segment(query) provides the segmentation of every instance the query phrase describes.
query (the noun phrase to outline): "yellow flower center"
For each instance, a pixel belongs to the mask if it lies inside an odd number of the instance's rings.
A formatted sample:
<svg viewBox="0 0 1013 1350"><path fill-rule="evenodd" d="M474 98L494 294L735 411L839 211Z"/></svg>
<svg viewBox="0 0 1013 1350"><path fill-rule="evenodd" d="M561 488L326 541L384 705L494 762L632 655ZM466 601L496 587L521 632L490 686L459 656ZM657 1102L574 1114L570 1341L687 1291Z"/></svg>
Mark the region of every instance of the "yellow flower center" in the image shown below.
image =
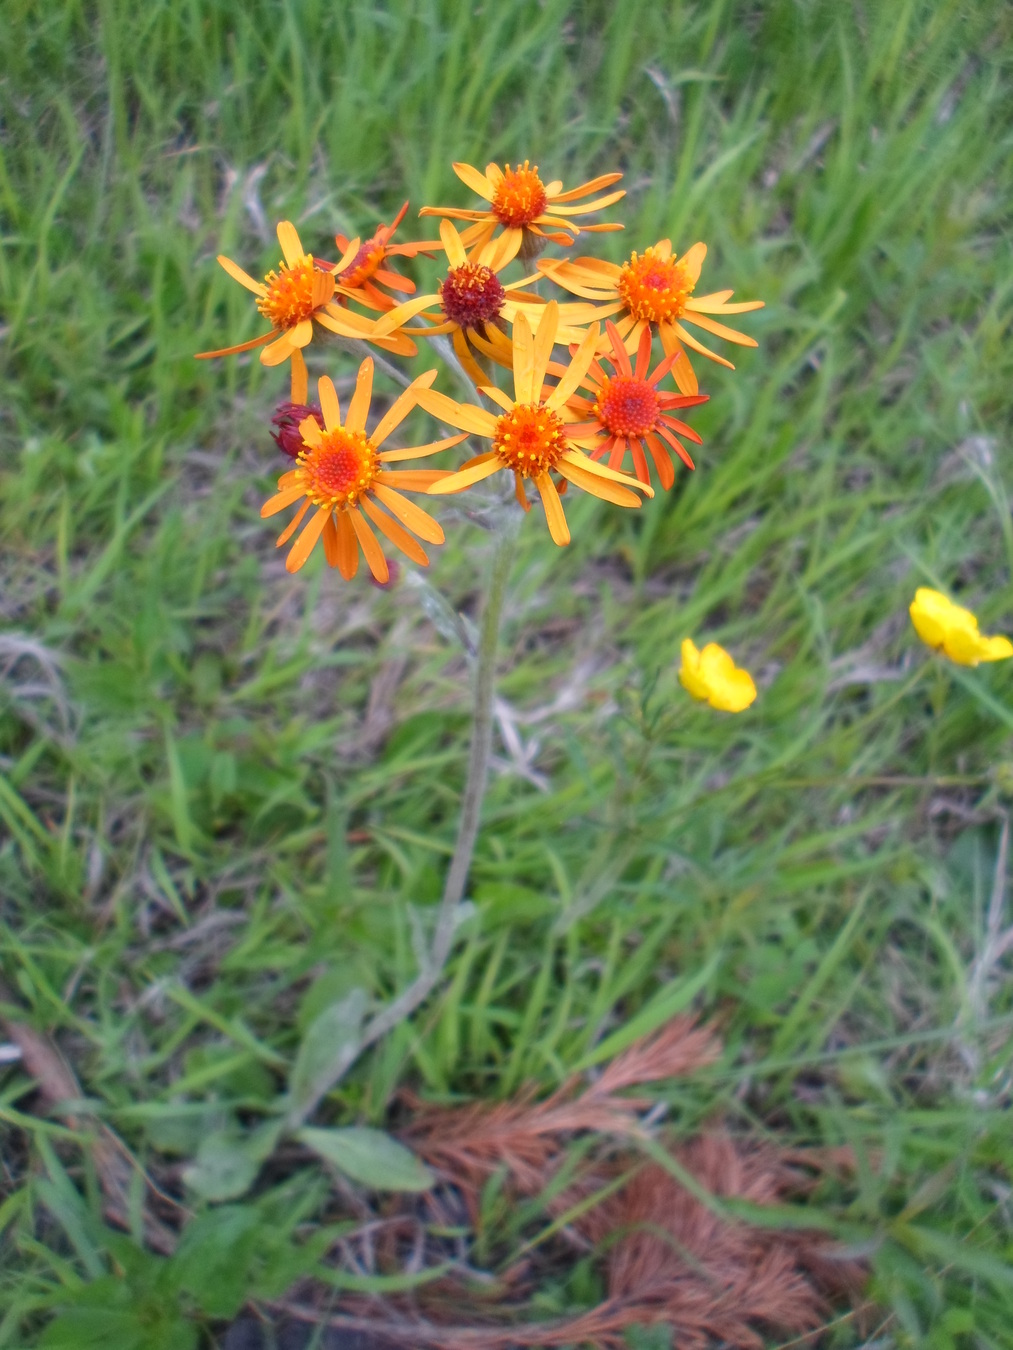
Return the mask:
<svg viewBox="0 0 1013 1350"><path fill-rule="evenodd" d="M531 168L527 160L514 171L506 164L503 178L495 189L492 204L492 211L503 225L510 227L522 227L529 224L544 212L547 201L545 188L537 173L537 166Z"/></svg>
<svg viewBox="0 0 1013 1350"><path fill-rule="evenodd" d="M526 478L536 477L554 467L560 456L569 448L563 423L556 413L540 404L516 404L513 409L498 418L493 443L494 449L506 465Z"/></svg>
<svg viewBox="0 0 1013 1350"><path fill-rule="evenodd" d="M339 275L338 279L341 284L348 287L357 287L373 276L383 263L386 256L386 247L375 235L374 237L363 243L350 263Z"/></svg>
<svg viewBox="0 0 1013 1350"><path fill-rule="evenodd" d="M629 261L623 264L618 284L619 296L634 317L652 322L676 320L683 312L686 299L691 295L695 285L687 276L682 263L660 257L655 248L649 246L641 257L634 251Z"/></svg>
<svg viewBox="0 0 1013 1350"><path fill-rule="evenodd" d="M279 272L269 271L264 280L269 292L257 302L259 311L271 324L274 329L286 330L296 326L301 321L312 316L316 306L314 299L316 269L312 257L307 254L291 267L286 267L279 263Z"/></svg>
<svg viewBox="0 0 1013 1350"><path fill-rule="evenodd" d="M594 409L596 417L609 432L619 437L642 437L652 430L656 424L660 409L655 389L645 380L622 376L608 378L598 393Z"/></svg>
<svg viewBox="0 0 1013 1350"><path fill-rule="evenodd" d="M376 449L364 433L339 428L331 431L323 431L319 444L312 446L305 443L298 459L302 487L313 505L338 507L351 505L372 486L380 467Z"/></svg>
<svg viewBox="0 0 1013 1350"><path fill-rule="evenodd" d="M498 318L505 299L505 290L495 274L487 265L466 262L458 267L451 269L439 287L441 306L446 317L463 329L472 329Z"/></svg>

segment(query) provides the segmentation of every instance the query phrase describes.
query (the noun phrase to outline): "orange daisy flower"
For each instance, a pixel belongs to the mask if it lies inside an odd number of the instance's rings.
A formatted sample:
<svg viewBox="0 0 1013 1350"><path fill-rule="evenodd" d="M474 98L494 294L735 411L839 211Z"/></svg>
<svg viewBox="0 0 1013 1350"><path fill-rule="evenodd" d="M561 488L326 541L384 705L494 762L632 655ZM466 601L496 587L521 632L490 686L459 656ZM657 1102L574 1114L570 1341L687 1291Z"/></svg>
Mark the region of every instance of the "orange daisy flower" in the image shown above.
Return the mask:
<svg viewBox="0 0 1013 1350"><path fill-rule="evenodd" d="M645 328L641 335L634 369L616 325L606 320L607 335L611 346L610 375L599 360L592 360L582 387L591 391L591 399L575 394L568 399L567 407L589 419L568 427L568 435L597 461L607 455L609 468L620 469L629 447L636 476L643 484L651 483L645 448L646 444L664 490L672 487L676 476L669 446L690 470L696 468L691 457L678 439L679 434L699 445L703 440L691 427L671 415L671 409L691 407L708 401L708 395L685 395L662 392L656 387L677 362L685 360L682 354L666 356L649 375L652 341L651 329ZM566 368L550 363L549 373L563 375Z"/></svg>
<svg viewBox="0 0 1013 1350"><path fill-rule="evenodd" d="M577 225L570 218L603 209L624 197L624 189L579 205L570 204L619 181L623 175L617 172L600 176L566 192L560 179L543 184L536 167L526 161L515 168L488 163L484 174L469 164L454 163L452 167L461 181L490 203L487 210L423 207L419 214L476 222L463 236L468 246L480 248L490 240L498 227L503 226L505 261L511 261L521 249L530 258L542 250L547 240L569 246L581 232L603 232L623 229L620 223Z"/></svg>
<svg viewBox="0 0 1013 1350"><path fill-rule="evenodd" d="M345 267L335 264L336 291L341 298L355 298L372 310L386 311L395 307L397 301L378 287L398 293L412 295L416 291L415 282L385 266L389 257L400 256L412 258L439 246L435 241L400 244L393 244L389 242L407 212L409 204L407 200L390 225L379 224L374 235L362 243ZM336 234L335 239L344 260L348 255L351 242L342 234Z"/></svg>
<svg viewBox="0 0 1013 1350"><path fill-rule="evenodd" d="M732 363L703 344L683 326L688 322L713 335L742 346L757 347L756 340L707 316L747 312L764 307L764 301L728 303L734 291L726 290L694 298L694 292L708 247L702 241L695 244L680 259L673 255L670 239L648 248L641 256L635 251L622 266L599 259L543 260L537 265L540 271L571 293L609 305L599 316L623 314L617 325L629 354L636 352L643 332L656 326L666 355L677 355L687 347L732 370ZM697 394L698 380L687 357L672 367L676 383L683 394Z"/></svg>
<svg viewBox="0 0 1013 1350"><path fill-rule="evenodd" d="M288 555L285 567L293 573L303 566L321 537L328 564L349 580L357 574L360 547L374 579L383 584L389 580L389 568L381 546L369 523L418 565L428 565L428 556L411 532L430 543L442 543L445 537L439 524L398 490L424 491L447 475L446 471L386 469L388 463L430 455L462 441L463 434L412 448L381 451L380 446L421 400L421 395L437 376L435 369L418 377L393 403L369 436L365 431L372 393L373 361L368 357L361 363L344 424L334 383L324 376L317 383L324 428L311 414L298 427L304 441L294 468L278 478L278 493L262 506L261 517L270 517L303 499L297 513L276 542L279 547L288 542L312 508L313 512Z"/></svg>
<svg viewBox="0 0 1013 1350"><path fill-rule="evenodd" d="M321 264L304 251L297 231L290 221L281 221L276 228L284 259L277 270L268 272L263 282L258 282L228 257L219 254L217 261L231 277L257 296L257 309L273 325L269 332L249 341L222 349L197 354L197 359L208 359L261 347L260 360L265 366L276 366L292 359L292 402L304 402L307 371L302 351L312 341L314 321L342 337L372 340L372 323L363 317L330 305L335 289L333 266L338 272L359 250L359 239L353 240L338 264ZM379 345L403 355L417 355L415 344L398 334L388 334Z"/></svg>
<svg viewBox="0 0 1013 1350"><path fill-rule="evenodd" d="M460 363L477 386L487 385L489 378L474 359L471 347L507 369L511 368L513 348L502 323L515 323L518 313L542 314L546 304L540 297L520 289L537 277L526 277L504 285L497 276L511 261L504 237L487 243L468 257L462 237L448 219L440 223L441 242L451 267L436 293L416 297L389 311L375 326L376 334L384 334L390 328L399 328L411 318L421 315L428 328L406 330L423 338L451 333L453 346ZM594 318L595 306L575 303L562 306L558 314L562 324L556 338L561 342L581 341L584 327Z"/></svg>
<svg viewBox="0 0 1013 1350"><path fill-rule="evenodd" d="M524 482L533 478L544 507L551 536L557 545L568 544L570 535L553 472L591 494L621 506L637 508L642 504L634 489L653 497L653 488L589 458L575 446L569 434L567 402L587 373L600 335L596 324L588 331L556 387L543 397L545 376L558 333L559 307L553 300L544 309L534 333L524 312L517 315L513 335L514 398L489 385L479 390L503 409L498 416L477 405L459 403L440 393L426 388L419 395L419 404L442 421L491 440L493 446L429 488L429 494L458 492L506 468L514 473L516 497L526 511L529 507Z"/></svg>

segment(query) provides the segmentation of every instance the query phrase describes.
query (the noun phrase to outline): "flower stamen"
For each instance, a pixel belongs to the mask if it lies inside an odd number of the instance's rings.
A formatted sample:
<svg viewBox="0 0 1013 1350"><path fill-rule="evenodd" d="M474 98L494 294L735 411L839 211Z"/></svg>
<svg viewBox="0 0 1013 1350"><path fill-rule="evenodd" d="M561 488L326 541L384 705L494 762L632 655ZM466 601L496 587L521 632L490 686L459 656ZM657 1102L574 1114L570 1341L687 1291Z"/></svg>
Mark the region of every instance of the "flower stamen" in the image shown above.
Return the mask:
<svg viewBox="0 0 1013 1350"><path fill-rule="evenodd" d="M467 262L451 269L439 287L440 304L447 319L464 329L474 329L480 324L495 321L499 316L506 298L505 289L493 270L484 264Z"/></svg>
<svg viewBox="0 0 1013 1350"><path fill-rule="evenodd" d="M513 409L498 418L492 446L503 463L525 478L536 478L554 467L562 454L569 448L562 419L553 411L540 404L516 404Z"/></svg>
<svg viewBox="0 0 1013 1350"><path fill-rule="evenodd" d="M264 280L269 292L257 301L258 310L272 325L275 330L287 330L312 317L319 304L319 299L315 297L315 281L316 271L312 256L306 255L290 268L279 263L279 271L269 271Z"/></svg>
<svg viewBox="0 0 1013 1350"><path fill-rule="evenodd" d="M654 323L676 321L683 313L686 301L692 293L695 284L689 277L682 263L663 256L652 246L647 248L641 257L635 250L628 261L622 265L617 285L619 296L634 318Z"/></svg>
<svg viewBox="0 0 1013 1350"><path fill-rule="evenodd" d="M318 443L314 446L306 445L299 456L298 463L305 494L315 506L343 507L353 505L373 484L379 469L377 450L364 433L338 429L322 432Z"/></svg>
<svg viewBox="0 0 1013 1350"><path fill-rule="evenodd" d="M537 172L537 166L531 167L526 159L524 164L515 169L506 164L502 178L495 188L492 203L492 211L503 226L516 228L526 226L543 214L547 204L546 190Z"/></svg>
<svg viewBox="0 0 1013 1350"><path fill-rule="evenodd" d="M660 407L656 390L648 381L624 376L615 376L607 379L598 392L594 408L595 415L599 421L612 435L623 438L642 437L654 429L660 413Z"/></svg>

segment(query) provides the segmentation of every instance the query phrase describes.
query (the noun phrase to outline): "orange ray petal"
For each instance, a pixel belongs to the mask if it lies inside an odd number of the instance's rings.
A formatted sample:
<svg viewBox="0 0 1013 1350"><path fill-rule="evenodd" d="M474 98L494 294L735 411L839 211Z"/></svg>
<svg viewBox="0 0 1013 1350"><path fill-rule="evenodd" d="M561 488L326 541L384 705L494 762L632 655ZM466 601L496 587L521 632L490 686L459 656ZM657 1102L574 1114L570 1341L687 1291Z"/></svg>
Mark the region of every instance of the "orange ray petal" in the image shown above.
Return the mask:
<svg viewBox="0 0 1013 1350"><path fill-rule="evenodd" d="M381 547L369 525L355 506L348 508L347 513L373 577L382 584L389 582L389 569Z"/></svg>
<svg viewBox="0 0 1013 1350"><path fill-rule="evenodd" d="M676 452L689 469L695 469L695 465L691 457L672 432L665 426L657 424L656 431Z"/></svg>
<svg viewBox="0 0 1013 1350"><path fill-rule="evenodd" d="M674 467L669 453L665 447L655 435L649 433L645 438L659 477L663 489L667 491L671 488L675 480Z"/></svg>
<svg viewBox="0 0 1013 1350"><path fill-rule="evenodd" d="M283 531L276 542L276 547L280 547L287 543L298 527L312 504L308 498L304 502L288 525Z"/></svg>
<svg viewBox="0 0 1013 1350"><path fill-rule="evenodd" d="M441 481L450 476L450 470L439 470L422 469L418 470L394 470L382 472L377 480L387 486L413 491L427 492L432 485Z"/></svg>
<svg viewBox="0 0 1013 1350"><path fill-rule="evenodd" d="M294 404L306 405L308 397L308 372L305 360L300 349L296 349L292 354L291 369L290 401Z"/></svg>
<svg viewBox="0 0 1013 1350"><path fill-rule="evenodd" d="M546 401L546 406L557 411L575 391L585 377L594 357L596 345L599 339L599 325L594 324L588 331L573 357L568 369Z"/></svg>
<svg viewBox="0 0 1013 1350"><path fill-rule="evenodd" d="M430 388L437 376L437 370L433 369L417 377L395 400L376 426L371 438L377 449L418 404L418 394L421 389Z"/></svg>
<svg viewBox="0 0 1013 1350"><path fill-rule="evenodd" d="M336 389L330 377L324 375L318 379L318 396L327 432L337 430L341 424L340 404Z"/></svg>
<svg viewBox="0 0 1013 1350"><path fill-rule="evenodd" d="M194 359L209 359L225 355L241 353L263 345L278 336L278 330L273 330L268 333L244 343L222 349L196 354Z"/></svg>
<svg viewBox="0 0 1013 1350"><path fill-rule="evenodd" d="M486 176L473 167L465 163L456 162L451 165L455 173L463 183L487 201L492 202L494 195L494 189L490 184Z"/></svg>
<svg viewBox="0 0 1013 1350"><path fill-rule="evenodd" d="M698 340L679 323L675 323L673 327L678 338L687 346L714 361L730 369L735 370L733 363L708 348Z"/></svg>
<svg viewBox="0 0 1013 1350"><path fill-rule="evenodd" d="M469 348L464 334L459 327L455 327L452 332L451 337L453 348L458 361L470 380L477 386L486 382L488 375L477 363Z"/></svg>
<svg viewBox="0 0 1013 1350"><path fill-rule="evenodd" d="M552 199L553 205L559 202L565 202L578 199L591 193L610 186L622 178L622 172L615 172L599 176L564 193L552 194L546 188L546 196Z"/></svg>
<svg viewBox="0 0 1013 1350"><path fill-rule="evenodd" d="M604 209L618 201L626 195L625 189L608 194L591 202L582 204L578 206L569 205L559 206L561 198L556 198L552 204L552 209L559 211L561 215L570 216L585 214Z"/></svg>
<svg viewBox="0 0 1013 1350"><path fill-rule="evenodd" d="M459 233L448 218L440 221L439 231L441 242L451 268L457 268L465 264L467 260L467 255Z"/></svg>
<svg viewBox="0 0 1013 1350"><path fill-rule="evenodd" d="M418 401L420 406L444 422L457 427L461 430L491 438L495 433L498 419L485 409L471 404L461 404L438 391L425 389L420 391Z"/></svg>
<svg viewBox="0 0 1013 1350"><path fill-rule="evenodd" d="M600 464L592 461L585 455L578 451L568 450L560 457L559 463L565 462L585 471L621 484L641 490L648 496L653 496L653 490L648 486L643 485L636 479Z"/></svg>
<svg viewBox="0 0 1013 1350"><path fill-rule="evenodd" d="M711 319L698 312L694 312L692 316L688 314L684 315L685 321L693 324L716 336L738 345L755 348L759 345L755 339Z"/></svg>
<svg viewBox="0 0 1013 1350"><path fill-rule="evenodd" d="M352 580L358 571L359 553L357 539L346 509L337 513L336 525L338 546L337 563L340 572L345 580Z"/></svg>
<svg viewBox="0 0 1013 1350"><path fill-rule="evenodd" d="M444 542L444 533L440 524L414 503L383 483L379 479L374 482L373 492L383 505L406 526L421 538L431 543L440 544Z"/></svg>
<svg viewBox="0 0 1013 1350"><path fill-rule="evenodd" d="M395 520L380 511L367 494L361 498L361 508L374 524L396 547L413 561L423 566L427 566L429 562L428 555L414 537Z"/></svg>
<svg viewBox="0 0 1013 1350"><path fill-rule="evenodd" d="M694 286L698 280L704 259L707 253L707 245L702 242L697 242L681 256L680 261L685 273Z"/></svg>
<svg viewBox="0 0 1013 1350"><path fill-rule="evenodd" d="M586 472L572 464L560 463L557 467L560 474L577 487L599 498L627 508L640 508L641 500L635 492L590 473Z"/></svg>
<svg viewBox="0 0 1013 1350"><path fill-rule="evenodd" d="M325 524L332 511L332 507L326 506L319 509L304 528L290 551L286 561L286 569L293 574L304 565L322 533Z"/></svg>
<svg viewBox="0 0 1013 1350"><path fill-rule="evenodd" d="M457 492L467 488L499 471L503 466L496 452L488 452L470 467L454 473L428 489L429 495L436 495Z"/></svg>
<svg viewBox="0 0 1013 1350"><path fill-rule="evenodd" d="M285 332L276 340L262 350L260 354L260 360L263 365L273 367L281 364L292 355L293 348L290 332Z"/></svg>
<svg viewBox="0 0 1013 1350"><path fill-rule="evenodd" d="M243 269L225 255L218 255L217 260L227 274L248 290L259 296L267 295L267 287L253 278Z"/></svg>
<svg viewBox="0 0 1013 1350"><path fill-rule="evenodd" d="M551 537L557 545L564 546L570 543L570 535L559 494L551 477L548 472L543 472L536 477L534 481L541 497L545 511Z"/></svg>
<svg viewBox="0 0 1013 1350"><path fill-rule="evenodd" d="M261 517L266 519L280 512L305 495L304 488L298 484L286 488L278 493L263 504L260 511Z"/></svg>
<svg viewBox="0 0 1013 1350"><path fill-rule="evenodd" d="M277 226L277 235L287 266L292 267L305 255L298 233L290 221L280 221Z"/></svg>
<svg viewBox="0 0 1013 1350"><path fill-rule="evenodd" d="M467 438L468 433L463 432L455 436L417 446L383 452L377 457L384 463L393 463L415 458L425 457L434 454L458 444Z"/></svg>
<svg viewBox="0 0 1013 1350"><path fill-rule="evenodd" d="M374 363L371 357L366 357L359 366L355 388L346 415L345 427L348 431L364 432L371 399L374 368Z"/></svg>
<svg viewBox="0 0 1013 1350"><path fill-rule="evenodd" d="M388 311L383 317L376 321L374 330L377 336L384 336L398 328L425 310L439 306L440 298L438 294L429 294L415 297Z"/></svg>
<svg viewBox="0 0 1013 1350"><path fill-rule="evenodd" d="M336 523L332 512L325 522L322 536L325 555L328 565L333 568L338 566L339 553L340 553Z"/></svg>

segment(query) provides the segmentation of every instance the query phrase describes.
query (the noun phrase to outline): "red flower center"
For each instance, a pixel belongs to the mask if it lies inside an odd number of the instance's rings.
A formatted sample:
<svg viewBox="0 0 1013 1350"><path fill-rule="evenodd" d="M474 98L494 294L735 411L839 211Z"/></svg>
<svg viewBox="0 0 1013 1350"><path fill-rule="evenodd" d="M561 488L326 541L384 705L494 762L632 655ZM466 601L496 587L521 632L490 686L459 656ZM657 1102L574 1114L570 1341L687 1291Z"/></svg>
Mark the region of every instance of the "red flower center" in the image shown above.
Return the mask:
<svg viewBox="0 0 1013 1350"><path fill-rule="evenodd" d="M349 287L357 287L373 276L383 263L386 255L385 245L375 236L362 244L350 263L338 276L339 284Z"/></svg>
<svg viewBox="0 0 1013 1350"><path fill-rule="evenodd" d="M495 320L499 315L505 299L505 291L494 272L485 265L465 261L461 266L451 269L439 288L442 309L447 318L463 329L476 328L481 324Z"/></svg>
<svg viewBox="0 0 1013 1350"><path fill-rule="evenodd" d="M342 506L352 504L373 485L379 466L376 449L362 432L351 432L343 428L323 432L317 446L305 445L299 457L299 467L306 496L317 506Z"/></svg>
<svg viewBox="0 0 1013 1350"><path fill-rule="evenodd" d="M565 434L565 425L556 413L540 404L519 404L498 418L493 445L503 463L526 478L535 477L554 467L559 458L569 447Z"/></svg>
<svg viewBox="0 0 1013 1350"><path fill-rule="evenodd" d="M503 178L495 189L492 204L492 211L503 225L510 227L522 227L529 224L545 211L547 200L545 188L537 173L537 165L532 169L527 161L515 170L506 165Z"/></svg>
<svg viewBox="0 0 1013 1350"><path fill-rule="evenodd" d="M681 263L660 257L654 247L649 247L641 258L635 251L622 267L618 285L619 296L635 318L654 322L675 320L682 314L686 300L693 291L694 283L690 281Z"/></svg>
<svg viewBox="0 0 1013 1350"><path fill-rule="evenodd" d="M657 393L647 381L625 376L614 376L607 380L598 393L595 406L595 413L598 419L609 432L619 437L642 437L654 428L660 411Z"/></svg>

